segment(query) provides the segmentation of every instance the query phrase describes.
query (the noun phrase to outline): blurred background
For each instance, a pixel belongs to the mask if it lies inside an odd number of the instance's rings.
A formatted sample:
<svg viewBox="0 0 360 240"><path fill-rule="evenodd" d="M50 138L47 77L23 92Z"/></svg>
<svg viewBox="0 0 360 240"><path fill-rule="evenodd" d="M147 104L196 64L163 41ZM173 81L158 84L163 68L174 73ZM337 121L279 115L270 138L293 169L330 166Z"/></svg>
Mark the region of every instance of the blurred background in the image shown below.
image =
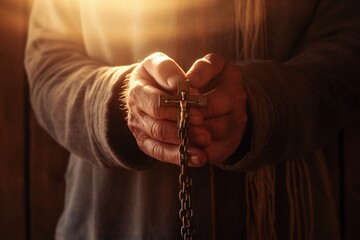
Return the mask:
<svg viewBox="0 0 360 240"><path fill-rule="evenodd" d="M27 21L32 2L31 0L0 0L0 239L9 240L48 239L54 239L54 231L56 223L62 211L64 194L64 180L63 176L66 168L68 153L57 145L38 125L30 108L28 97L28 86L26 80L26 76L23 65L23 59L27 28Z"/></svg>
<svg viewBox="0 0 360 240"><path fill-rule="evenodd" d="M68 153L54 142L38 125L32 112L28 97L28 88L23 63L23 59L27 30L27 22L32 2L31 0L0 0L0 239L23 240L31 240L53 239L56 223L62 211L64 194L64 180L63 176L66 168ZM341 180L339 186L334 186L337 192L340 219L341 219L343 239L350 240L360 239L359 223L360 209L360 119L357 119L346 129L339 134L339 141L331 142L328 146L331 150L331 157L338 159L338 166L331 171L335 174L331 177Z"/></svg>

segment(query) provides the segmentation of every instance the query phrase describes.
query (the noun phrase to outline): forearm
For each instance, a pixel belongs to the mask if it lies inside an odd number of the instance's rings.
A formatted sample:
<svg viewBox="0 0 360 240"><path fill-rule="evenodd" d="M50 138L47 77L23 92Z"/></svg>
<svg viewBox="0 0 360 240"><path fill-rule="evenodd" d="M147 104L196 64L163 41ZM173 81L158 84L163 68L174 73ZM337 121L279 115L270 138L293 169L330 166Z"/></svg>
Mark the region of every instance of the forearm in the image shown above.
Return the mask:
<svg viewBox="0 0 360 240"><path fill-rule="evenodd" d="M119 166L138 169L145 167L148 160L133 162L126 153L130 148L124 148L122 143L129 142L129 131L120 110L119 96L126 74L132 71L134 65L124 66L114 66L92 59L88 57L79 34L80 30L75 19L72 23L66 18L67 14L76 14L76 8L61 9L65 12L58 12L61 6L54 6L56 1L47 1L43 2L37 2L30 23L30 28L26 51L25 65L28 74L31 102L39 122L48 132L55 139L69 151L94 164L108 167ZM131 147L134 152L140 151L136 145ZM65 1L61 7L67 7L70 1ZM123 127L119 128L114 127L116 121ZM118 136L110 139L110 133ZM120 114L108 114L113 111ZM39 14L45 12L44 16ZM119 119L110 119L114 117Z"/></svg>
<svg viewBox="0 0 360 240"><path fill-rule="evenodd" d="M358 60L359 50L359 19L354 5L324 1L323 6L320 6L312 24L307 29L290 59L286 62L270 61L272 60L240 62L239 66L248 98L248 112L252 120L250 148L245 156L237 161L235 165L224 165L224 167L233 170L244 170L256 168L266 164L271 164L291 159L299 155L307 154L323 145L359 113L360 99L360 76ZM341 8L347 15L337 15Z"/></svg>

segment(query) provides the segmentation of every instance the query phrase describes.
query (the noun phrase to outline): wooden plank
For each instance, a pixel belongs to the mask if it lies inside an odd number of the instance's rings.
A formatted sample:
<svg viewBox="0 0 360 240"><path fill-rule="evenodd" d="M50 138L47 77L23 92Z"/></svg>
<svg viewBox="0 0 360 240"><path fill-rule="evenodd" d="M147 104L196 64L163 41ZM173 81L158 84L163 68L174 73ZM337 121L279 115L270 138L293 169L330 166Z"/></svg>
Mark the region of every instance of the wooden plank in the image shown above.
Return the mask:
<svg viewBox="0 0 360 240"><path fill-rule="evenodd" d="M30 211L29 221L30 229L30 239L54 239L55 227L63 209L65 185L64 176L66 169L68 157L68 153L55 142L38 124L32 111L30 111L29 121L30 123L30 141L29 168L30 183L29 185L30 197L29 201ZM33 2L32 0L28 0L28 8L29 10Z"/></svg>
<svg viewBox="0 0 360 240"><path fill-rule="evenodd" d="M25 135L25 112L26 105L24 97L25 88L25 75L23 69L23 55L26 29L25 8L24 0L4 0L0 2L0 67L0 239L26 239L26 234L25 173Z"/></svg>
<svg viewBox="0 0 360 240"><path fill-rule="evenodd" d="M31 235L31 239L53 239L57 222L63 209L64 193L65 186L64 175L67 165L68 153L55 142L49 136L44 130L39 127L33 114L31 114L30 123L31 128L30 141L30 188L31 192L30 203L31 214L30 219Z"/></svg>
<svg viewBox="0 0 360 240"><path fill-rule="evenodd" d="M343 174L344 180L344 194L343 198L344 208L343 207L344 215L344 235L346 240L360 239L359 223L358 219L360 215L360 116L344 131L344 170Z"/></svg>

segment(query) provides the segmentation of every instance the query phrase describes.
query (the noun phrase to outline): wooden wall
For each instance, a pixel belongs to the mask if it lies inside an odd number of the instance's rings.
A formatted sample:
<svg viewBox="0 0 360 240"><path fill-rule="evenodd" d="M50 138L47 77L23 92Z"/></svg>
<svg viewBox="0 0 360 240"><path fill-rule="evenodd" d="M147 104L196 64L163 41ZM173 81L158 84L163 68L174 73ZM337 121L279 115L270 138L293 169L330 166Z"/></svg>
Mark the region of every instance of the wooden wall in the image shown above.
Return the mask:
<svg viewBox="0 0 360 240"><path fill-rule="evenodd" d="M8 0L1 3L0 14L0 78L0 181L0 236L11 236L15 239L23 239L26 232L26 212L27 208L26 204L25 179L25 162L26 148L24 132L26 123L25 118L24 106L26 103L26 88L23 68L21 66L24 36L24 20L22 14L23 10L22 6L14 6L12 0Z"/></svg>
<svg viewBox="0 0 360 240"><path fill-rule="evenodd" d="M343 216L342 220L343 227L344 239L349 240L353 240L360 239L360 225L359 221L360 215L360 117L354 120L350 126L346 128L344 132L343 153L343 170L342 174L343 194L343 199L342 206Z"/></svg>
<svg viewBox="0 0 360 240"><path fill-rule="evenodd" d="M38 125L30 108L28 98L28 90L23 65L23 53L26 36L27 18L30 4L30 0L0 0L0 7L0 239L24 240L35 239L33 240L53 239L55 226L63 205L64 189L64 181L63 176L67 162L68 153L58 146ZM346 240L360 239L358 219L360 211L360 119L357 119L343 134L344 139L340 151L343 159L340 176L342 180L340 188L342 195L339 201L342 206L343 235Z"/></svg>
<svg viewBox="0 0 360 240"><path fill-rule="evenodd" d="M0 7L0 239L24 240L29 239L53 239L55 226L62 209L64 194L64 180L63 176L67 163L68 153L58 146L38 125L29 105L28 96L28 88L23 63L24 44L26 40L27 21L31 0L0 0Z"/></svg>
<svg viewBox="0 0 360 240"><path fill-rule="evenodd" d="M26 225L27 221L26 210L27 212L26 189L26 141L25 137L26 127L26 118L24 108L26 104L26 88L24 71L21 65L23 57L24 32L25 28L24 5L22 1L2 0L0 8L0 94L0 236L10 236L15 239L24 239L26 235L27 229Z"/></svg>

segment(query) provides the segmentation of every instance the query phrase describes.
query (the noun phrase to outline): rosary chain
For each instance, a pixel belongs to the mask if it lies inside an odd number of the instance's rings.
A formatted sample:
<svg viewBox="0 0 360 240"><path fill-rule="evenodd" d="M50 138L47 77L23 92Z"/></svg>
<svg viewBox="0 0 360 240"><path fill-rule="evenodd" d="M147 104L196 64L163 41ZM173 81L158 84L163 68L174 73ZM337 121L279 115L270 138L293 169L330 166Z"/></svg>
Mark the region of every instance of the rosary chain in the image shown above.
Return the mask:
<svg viewBox="0 0 360 240"><path fill-rule="evenodd" d="M178 132L179 137L181 141L179 148L180 159L179 163L180 167L179 182L180 185L179 198L181 205L179 213L179 217L182 223L181 231L181 235L184 240L193 240L194 230L192 226L192 222L193 212L191 204L192 179L192 178L188 171L188 114L187 109L183 109L183 114L181 117Z"/></svg>

